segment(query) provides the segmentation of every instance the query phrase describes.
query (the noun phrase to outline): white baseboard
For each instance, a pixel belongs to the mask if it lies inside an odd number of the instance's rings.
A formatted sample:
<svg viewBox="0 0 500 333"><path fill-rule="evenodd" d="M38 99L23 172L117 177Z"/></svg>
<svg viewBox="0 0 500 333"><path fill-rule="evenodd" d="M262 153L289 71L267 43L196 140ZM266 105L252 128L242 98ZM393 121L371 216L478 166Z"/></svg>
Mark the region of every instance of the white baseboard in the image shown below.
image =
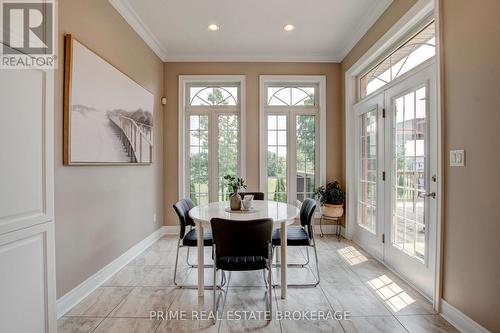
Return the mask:
<svg viewBox="0 0 500 333"><path fill-rule="evenodd" d="M124 267L131 261L165 234L165 227L161 227L144 239L135 245L120 256L107 265L76 287L61 297L56 301L57 319L61 317L82 300L101 285L109 278Z"/></svg>
<svg viewBox="0 0 500 333"><path fill-rule="evenodd" d="M171 225L167 226L163 226L162 229L162 233L166 235L179 235L180 229L179 231L179 226L174 226Z"/></svg>
<svg viewBox="0 0 500 333"><path fill-rule="evenodd" d="M337 226L335 225L322 225L321 228L322 229L324 234L336 234ZM316 225L315 223L314 228L315 235L319 235L321 232L320 227L317 223ZM341 226L340 231L341 235L344 235L344 228L345 227Z"/></svg>
<svg viewBox="0 0 500 333"><path fill-rule="evenodd" d="M489 333L489 331L473 320L456 308L441 298L440 307L441 316L449 322L456 328L461 332L466 333Z"/></svg>

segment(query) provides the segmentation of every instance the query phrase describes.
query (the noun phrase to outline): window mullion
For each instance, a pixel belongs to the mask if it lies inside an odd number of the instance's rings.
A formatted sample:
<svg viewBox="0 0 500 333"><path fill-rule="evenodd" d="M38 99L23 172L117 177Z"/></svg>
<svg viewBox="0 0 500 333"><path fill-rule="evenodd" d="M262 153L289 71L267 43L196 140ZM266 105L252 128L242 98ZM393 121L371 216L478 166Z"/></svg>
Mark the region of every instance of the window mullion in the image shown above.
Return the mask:
<svg viewBox="0 0 500 333"><path fill-rule="evenodd" d="M297 177L296 152L296 118L297 112L291 111L290 110L288 118L288 156L287 160L289 164L288 165L288 178L287 182L288 184L287 189L288 189L287 193L288 203L292 204L296 204L297 192Z"/></svg>
<svg viewBox="0 0 500 333"><path fill-rule="evenodd" d="M217 143L218 135L218 113L213 111L209 117L209 201L212 202L218 201L218 162L217 164L218 156L218 147Z"/></svg>
<svg viewBox="0 0 500 333"><path fill-rule="evenodd" d="M184 122L186 130L184 132L184 136L185 148L184 155L185 161L190 161L190 126L190 118L191 112L189 112L186 108L186 112L184 114L184 118L185 116ZM191 177L190 168L190 163L188 162L184 164L185 171L184 169L185 175L184 183L185 185L185 193L186 197L191 197L190 182Z"/></svg>
<svg viewBox="0 0 500 333"><path fill-rule="evenodd" d="M315 176L315 188L319 186L321 181L320 176L320 153L321 149L320 134L320 118L317 114L315 117L315 164L314 168Z"/></svg>

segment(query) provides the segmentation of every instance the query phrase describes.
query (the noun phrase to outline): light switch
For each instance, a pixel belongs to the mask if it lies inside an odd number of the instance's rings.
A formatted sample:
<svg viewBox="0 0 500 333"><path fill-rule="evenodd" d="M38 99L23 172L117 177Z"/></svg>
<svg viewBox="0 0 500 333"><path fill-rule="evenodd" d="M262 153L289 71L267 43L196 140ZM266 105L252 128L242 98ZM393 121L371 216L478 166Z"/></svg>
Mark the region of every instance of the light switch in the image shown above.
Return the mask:
<svg viewBox="0 0 500 333"><path fill-rule="evenodd" d="M463 150L450 150L450 166L453 167L461 167L465 166L465 151Z"/></svg>

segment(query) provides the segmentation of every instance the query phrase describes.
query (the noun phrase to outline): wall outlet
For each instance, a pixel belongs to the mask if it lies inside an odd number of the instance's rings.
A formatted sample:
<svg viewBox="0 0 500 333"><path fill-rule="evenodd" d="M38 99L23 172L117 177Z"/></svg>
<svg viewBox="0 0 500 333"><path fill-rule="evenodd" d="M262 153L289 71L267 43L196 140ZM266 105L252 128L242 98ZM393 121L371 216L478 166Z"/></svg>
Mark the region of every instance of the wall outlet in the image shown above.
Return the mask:
<svg viewBox="0 0 500 333"><path fill-rule="evenodd" d="M463 150L450 150L450 166L453 167L461 167L465 166L465 151Z"/></svg>
<svg viewBox="0 0 500 333"><path fill-rule="evenodd" d="M155 212L153 215L153 220L155 224L157 221L157 215Z"/></svg>

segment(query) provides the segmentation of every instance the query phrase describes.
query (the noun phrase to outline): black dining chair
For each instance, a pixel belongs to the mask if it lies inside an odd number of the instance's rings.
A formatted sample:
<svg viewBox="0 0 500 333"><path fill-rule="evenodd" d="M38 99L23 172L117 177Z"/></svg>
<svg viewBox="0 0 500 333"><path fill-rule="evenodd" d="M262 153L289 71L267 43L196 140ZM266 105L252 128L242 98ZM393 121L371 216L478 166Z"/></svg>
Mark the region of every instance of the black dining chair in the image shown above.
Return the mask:
<svg viewBox="0 0 500 333"><path fill-rule="evenodd" d="M218 218L211 218L211 227L213 236L212 253L214 262L213 269L213 281L214 285L213 304L213 309L214 317L217 318L217 308L218 302L216 296L216 280L218 270L225 271L241 271L268 270L268 280L266 284L268 296L268 308L269 314L268 319L271 320L272 314L272 248L271 239L273 227L273 220L268 218L262 219L243 221L235 221Z"/></svg>
<svg viewBox="0 0 500 333"><path fill-rule="evenodd" d="M254 200L264 200L264 193L262 192L239 192L240 197L243 199L245 195L252 195L254 196Z"/></svg>
<svg viewBox="0 0 500 333"><path fill-rule="evenodd" d="M173 205L173 207L178 217L180 230L177 244L176 257L174 271L173 284L181 288L187 288L185 289L197 288L197 286L179 285L176 280L180 247L181 248L186 247L187 249L186 262L189 267L194 268L198 267L197 265L189 263L189 248L198 246L197 237L197 230L194 228L195 224L193 220L189 215L189 211L195 206L191 199L182 199ZM203 246L212 246L212 234L208 231L204 231L204 237ZM205 265L204 268L209 268L213 265ZM186 232L186 228L190 229Z"/></svg>
<svg viewBox="0 0 500 333"><path fill-rule="evenodd" d="M302 204L300 211L300 226L289 226L287 230L287 246L302 246L306 247L307 259L306 263L297 265L303 267L309 264L309 255L308 248L313 246L315 255L317 278L314 283L302 284L290 284L287 286L296 287L316 287L320 282L319 264L313 227L314 223L314 213L316 209L316 202L312 199L306 198ZM273 231L272 240L273 247L281 246L281 234L279 228ZM289 263L289 267L298 266Z"/></svg>

